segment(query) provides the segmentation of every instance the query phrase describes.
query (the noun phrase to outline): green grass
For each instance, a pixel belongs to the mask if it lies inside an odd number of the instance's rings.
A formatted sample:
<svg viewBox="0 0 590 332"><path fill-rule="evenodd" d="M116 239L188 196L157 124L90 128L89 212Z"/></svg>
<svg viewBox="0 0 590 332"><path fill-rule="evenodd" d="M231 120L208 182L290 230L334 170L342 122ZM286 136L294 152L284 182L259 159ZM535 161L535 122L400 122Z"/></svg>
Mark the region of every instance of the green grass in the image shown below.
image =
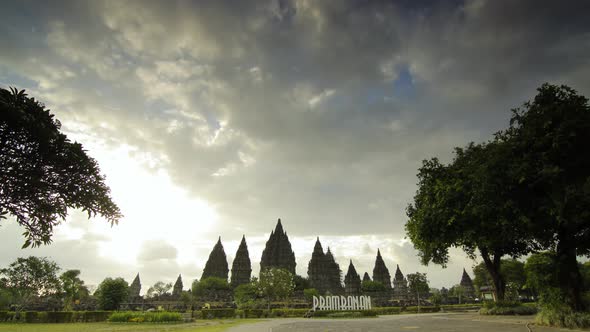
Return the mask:
<svg viewBox="0 0 590 332"><path fill-rule="evenodd" d="M0 332L136 332L211 332L221 332L232 326L257 322L259 320L216 320L214 321L201 321L194 323L178 323L174 324L148 323L78 323L52 324L0 323Z"/></svg>

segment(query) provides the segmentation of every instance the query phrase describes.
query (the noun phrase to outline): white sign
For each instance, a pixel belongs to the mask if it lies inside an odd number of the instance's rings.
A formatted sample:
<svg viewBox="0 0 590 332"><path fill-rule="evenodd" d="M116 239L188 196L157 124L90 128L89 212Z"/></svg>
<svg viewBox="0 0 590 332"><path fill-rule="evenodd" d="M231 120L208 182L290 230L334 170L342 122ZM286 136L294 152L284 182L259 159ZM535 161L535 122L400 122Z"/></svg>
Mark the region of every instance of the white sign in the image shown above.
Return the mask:
<svg viewBox="0 0 590 332"><path fill-rule="evenodd" d="M370 296L313 296L313 311L318 310L371 310L371 300Z"/></svg>

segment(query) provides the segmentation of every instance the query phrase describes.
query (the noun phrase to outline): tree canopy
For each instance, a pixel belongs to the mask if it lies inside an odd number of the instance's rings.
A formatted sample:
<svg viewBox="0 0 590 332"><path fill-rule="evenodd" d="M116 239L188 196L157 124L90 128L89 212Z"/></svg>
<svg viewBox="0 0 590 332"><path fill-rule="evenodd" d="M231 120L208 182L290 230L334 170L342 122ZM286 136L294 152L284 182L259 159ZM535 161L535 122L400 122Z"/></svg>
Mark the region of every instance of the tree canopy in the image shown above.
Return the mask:
<svg viewBox="0 0 590 332"><path fill-rule="evenodd" d="M71 141L60 131L61 124L42 103L28 97L23 90L19 91L15 89L7 90L0 87L0 219L4 219L9 215L14 216L17 222L24 227L25 241L23 247L36 246L51 242L53 228L66 218L68 208L83 209L89 217L97 215L103 216L112 224L118 222L122 215L118 207L110 198L110 190L106 184L96 161L87 155L81 144Z"/></svg>
<svg viewBox="0 0 590 332"><path fill-rule="evenodd" d="M61 284L57 274L60 269L56 263L46 258L31 256L26 258L19 258L14 262L10 264L8 268L4 268L0 270L0 275L2 275L2 287L6 289L12 293L15 300L22 305L34 296L42 297L57 294L61 292Z"/></svg>
<svg viewBox="0 0 590 332"><path fill-rule="evenodd" d="M569 87L543 84L534 100L526 103L521 108L515 109L508 128L497 133L492 140L479 144L471 143L464 148L456 148L454 161L445 166L435 158L424 161L418 173L418 190L407 210L408 220L406 230L424 264L431 262L444 265L448 262L450 247L458 247L474 258L478 251L492 279L499 300L504 298L505 282L500 270L501 258L506 255L514 258L539 250L555 250L557 255L558 278L564 300L575 310L583 309L580 293L582 282L576 259L576 255L589 255L590 246L590 156L587 152L590 145L590 109L587 99Z"/></svg>
<svg viewBox="0 0 590 332"><path fill-rule="evenodd" d="M104 279L98 287L94 295L98 298L99 306L104 310L117 310L119 306L128 296L128 283L122 278L118 278L114 279L109 277L109 278Z"/></svg>

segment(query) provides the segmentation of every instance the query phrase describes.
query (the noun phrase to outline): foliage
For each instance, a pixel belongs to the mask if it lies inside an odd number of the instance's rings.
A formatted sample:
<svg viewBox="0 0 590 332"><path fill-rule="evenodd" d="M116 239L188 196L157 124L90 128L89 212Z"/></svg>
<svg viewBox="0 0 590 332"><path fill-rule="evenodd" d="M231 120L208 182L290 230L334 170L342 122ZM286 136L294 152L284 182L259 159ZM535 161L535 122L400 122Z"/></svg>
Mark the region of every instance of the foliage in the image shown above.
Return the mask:
<svg viewBox="0 0 590 332"><path fill-rule="evenodd" d="M367 280L363 280L361 284L361 290L365 292L380 292L385 290L385 285L383 285L383 283L377 281Z"/></svg>
<svg viewBox="0 0 590 332"><path fill-rule="evenodd" d="M159 298L170 293L168 292L173 288L172 283L165 283L161 281L157 281L155 284L148 289L146 295L151 298Z"/></svg>
<svg viewBox="0 0 590 332"><path fill-rule="evenodd" d="M14 216L19 224L25 228L24 236L25 240L23 247L36 246L49 243L55 226L65 219L68 208L79 208L88 213L88 216L101 215L113 224L121 218L120 210L110 197L110 190L105 184L96 161L87 155L80 143L72 143L60 130L61 124L44 106L33 98L28 98L24 92L11 88L11 92L0 88L0 193L0 219L5 218L7 214Z"/></svg>
<svg viewBox="0 0 590 332"><path fill-rule="evenodd" d="M88 288L84 285L84 281L79 278L80 270L68 270L61 274L59 278L62 284L62 287L65 295L64 302L64 310L71 310L72 306L75 301L88 296L89 294Z"/></svg>
<svg viewBox="0 0 590 332"><path fill-rule="evenodd" d="M222 309L203 309L201 310L201 314L203 319L211 319L230 318L234 318L236 315L236 310L232 308L224 308Z"/></svg>
<svg viewBox="0 0 590 332"><path fill-rule="evenodd" d="M314 296L320 296L320 294L318 290L314 288L308 288L303 290L304 296L306 300L310 301L312 300Z"/></svg>
<svg viewBox="0 0 590 332"><path fill-rule="evenodd" d="M443 165L435 158L423 162L418 174L418 189L413 202L407 209L408 221L406 225L406 231L419 253L422 263L427 264L431 262L445 266L449 258L449 247L461 247L470 257L475 258L478 251L481 256L492 278L498 297L503 299L505 283L500 273L500 260L503 255L519 256L529 251L530 243L526 236L526 227L519 221L519 209L515 206L513 196L514 186L507 174L511 174L513 166L510 147L499 140L482 144L470 143L466 148L455 148L455 157L449 165Z"/></svg>
<svg viewBox="0 0 590 332"><path fill-rule="evenodd" d="M586 312L575 312L568 306L563 305L559 307L542 307L535 319L535 323L538 325L554 326L563 328L576 329L585 329L590 328L590 313Z"/></svg>
<svg viewBox="0 0 590 332"><path fill-rule="evenodd" d="M12 321L13 322L23 322L46 323L63 323L86 322L105 322L113 312L103 311L56 311L42 312L30 311L20 312L20 313L0 311L0 322ZM40 329L44 331L46 329Z"/></svg>
<svg viewBox="0 0 590 332"><path fill-rule="evenodd" d="M9 290L4 288L0 288L0 310L4 310L8 309L9 305L13 302L13 298L12 294Z"/></svg>
<svg viewBox="0 0 590 332"><path fill-rule="evenodd" d="M128 283L122 278L105 278L98 287L94 295L98 298L99 306L104 310L117 310L120 304L127 298L128 292Z"/></svg>
<svg viewBox="0 0 590 332"><path fill-rule="evenodd" d="M408 290L411 294L415 294L417 297L418 304L420 300L420 294L426 295L429 291L429 287L427 278L426 273L421 273L417 272L415 273L411 273L406 276L408 283Z"/></svg>
<svg viewBox="0 0 590 332"><path fill-rule="evenodd" d="M59 280L57 274L60 269L57 263L43 257L30 256L26 258L19 258L6 268L0 269L0 274L3 275L3 287L11 292L16 302L22 305L34 296L46 296L58 294L62 288Z"/></svg>
<svg viewBox="0 0 590 332"><path fill-rule="evenodd" d="M303 277L299 275L295 275L294 278L295 287L295 291L302 291L305 289L310 288L310 283L308 279Z"/></svg>
<svg viewBox="0 0 590 332"><path fill-rule="evenodd" d="M295 286L293 279L293 274L284 269L276 268L264 269L260 274L260 278L256 284L257 293L262 297L267 299L268 305L270 308L270 300L279 300L286 299L293 293Z"/></svg>
<svg viewBox="0 0 590 332"><path fill-rule="evenodd" d="M195 281L192 285L192 289L193 295L197 296L201 296L205 294L209 290L229 290L230 286L226 280L222 278L214 277L203 278L201 281Z"/></svg>
<svg viewBox="0 0 590 332"><path fill-rule="evenodd" d="M256 300L257 296L257 285L254 283L248 283L246 284L242 284L238 286L234 289L234 300L240 308L247 303L251 303L252 301Z"/></svg>
<svg viewBox="0 0 590 332"><path fill-rule="evenodd" d="M524 268L524 263L515 259L500 259L500 274L506 285L506 293L513 298L518 298L519 294L526 284L526 276ZM483 286L490 286L494 287L493 279L483 261L473 268L474 276L473 282L477 291Z"/></svg>
<svg viewBox="0 0 590 332"><path fill-rule="evenodd" d="M179 322L183 320L182 315L177 312L140 312L128 311L126 312L116 312L111 315L109 319L110 322L120 322L151 323L174 322Z"/></svg>
<svg viewBox="0 0 590 332"><path fill-rule="evenodd" d="M518 166L513 174L514 180L518 182L516 202L538 247L547 250L555 250L558 282L563 298L573 310L583 310L584 305L581 299L582 282L576 259L577 255L590 255L590 249L590 160L590 156L587 152L590 139L590 108L587 98L568 87L543 84L533 100L514 110L509 129L497 135L511 146L515 162Z"/></svg>
<svg viewBox="0 0 590 332"><path fill-rule="evenodd" d="M458 298L459 305L460 304L462 304L462 299L465 293L465 291L464 287L459 284L457 284L450 288L449 293L450 296Z"/></svg>
<svg viewBox="0 0 590 332"><path fill-rule="evenodd" d="M533 315L537 313L537 307L526 306L517 301L499 301L497 302L485 302L483 306L479 311L479 315Z"/></svg>

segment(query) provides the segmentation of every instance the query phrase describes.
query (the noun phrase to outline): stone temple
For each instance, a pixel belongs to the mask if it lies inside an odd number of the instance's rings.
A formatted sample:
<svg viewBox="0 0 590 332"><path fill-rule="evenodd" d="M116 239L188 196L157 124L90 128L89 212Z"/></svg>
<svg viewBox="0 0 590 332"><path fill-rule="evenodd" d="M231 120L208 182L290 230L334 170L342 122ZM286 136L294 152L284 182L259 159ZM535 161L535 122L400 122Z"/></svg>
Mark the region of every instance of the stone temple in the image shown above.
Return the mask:
<svg viewBox="0 0 590 332"><path fill-rule="evenodd" d="M129 302L133 302L137 301L140 297L141 285L140 278L138 273L134 279L129 287L128 292L128 300Z"/></svg>
<svg viewBox="0 0 590 332"><path fill-rule="evenodd" d="M296 268L295 255L293 251L287 234L283 229L280 218L278 221L275 230L271 232L270 236L263 251L260 266L262 271L269 268L281 268L290 272L294 275L296 274L295 269Z"/></svg>
<svg viewBox="0 0 590 332"><path fill-rule="evenodd" d="M242 284L250 283L251 274L252 270L251 266L251 262L249 256L248 248L246 243L245 236L243 236L242 240L237 250L234 260L232 264L231 275L231 280L230 285L234 288Z"/></svg>
<svg viewBox="0 0 590 332"><path fill-rule="evenodd" d="M363 281L362 279L363 283L365 281L372 281L368 273L369 272L365 272L363 276Z"/></svg>
<svg viewBox="0 0 590 332"><path fill-rule="evenodd" d="M474 299L475 297L475 292L472 280L470 277L467 273L465 269L463 269L463 272L462 277L460 283L460 287L461 285L464 291L464 292L463 296L467 299Z"/></svg>
<svg viewBox="0 0 590 332"><path fill-rule="evenodd" d="M361 293L361 281L360 277L355 268L351 259L350 262L347 273L345 277L345 293L348 295L357 295Z"/></svg>
<svg viewBox="0 0 590 332"><path fill-rule="evenodd" d="M180 273L173 287L172 297L176 299L179 299L181 296L183 289L183 284L182 279Z"/></svg>
<svg viewBox="0 0 590 332"><path fill-rule="evenodd" d="M311 259L308 265L308 275L310 286L318 290L322 294L329 292L332 294L338 294L342 293L341 275L341 271L332 254L329 248L325 254L318 237L315 244Z"/></svg>
<svg viewBox="0 0 590 332"><path fill-rule="evenodd" d="M221 238L219 237L218 241L211 252L204 268L201 280L210 277L215 277L220 278L226 280L228 279L228 272L229 272L227 260L222 243L221 242Z"/></svg>
<svg viewBox="0 0 590 332"><path fill-rule="evenodd" d="M391 277L387 268L383 260L379 248L378 251L373 272L373 281L382 283L387 291L392 289L391 282Z"/></svg>
<svg viewBox="0 0 590 332"><path fill-rule="evenodd" d="M394 299L399 300L406 300L408 297L408 292L407 281L400 269L398 264L396 270L394 277L393 284L393 295Z"/></svg>

